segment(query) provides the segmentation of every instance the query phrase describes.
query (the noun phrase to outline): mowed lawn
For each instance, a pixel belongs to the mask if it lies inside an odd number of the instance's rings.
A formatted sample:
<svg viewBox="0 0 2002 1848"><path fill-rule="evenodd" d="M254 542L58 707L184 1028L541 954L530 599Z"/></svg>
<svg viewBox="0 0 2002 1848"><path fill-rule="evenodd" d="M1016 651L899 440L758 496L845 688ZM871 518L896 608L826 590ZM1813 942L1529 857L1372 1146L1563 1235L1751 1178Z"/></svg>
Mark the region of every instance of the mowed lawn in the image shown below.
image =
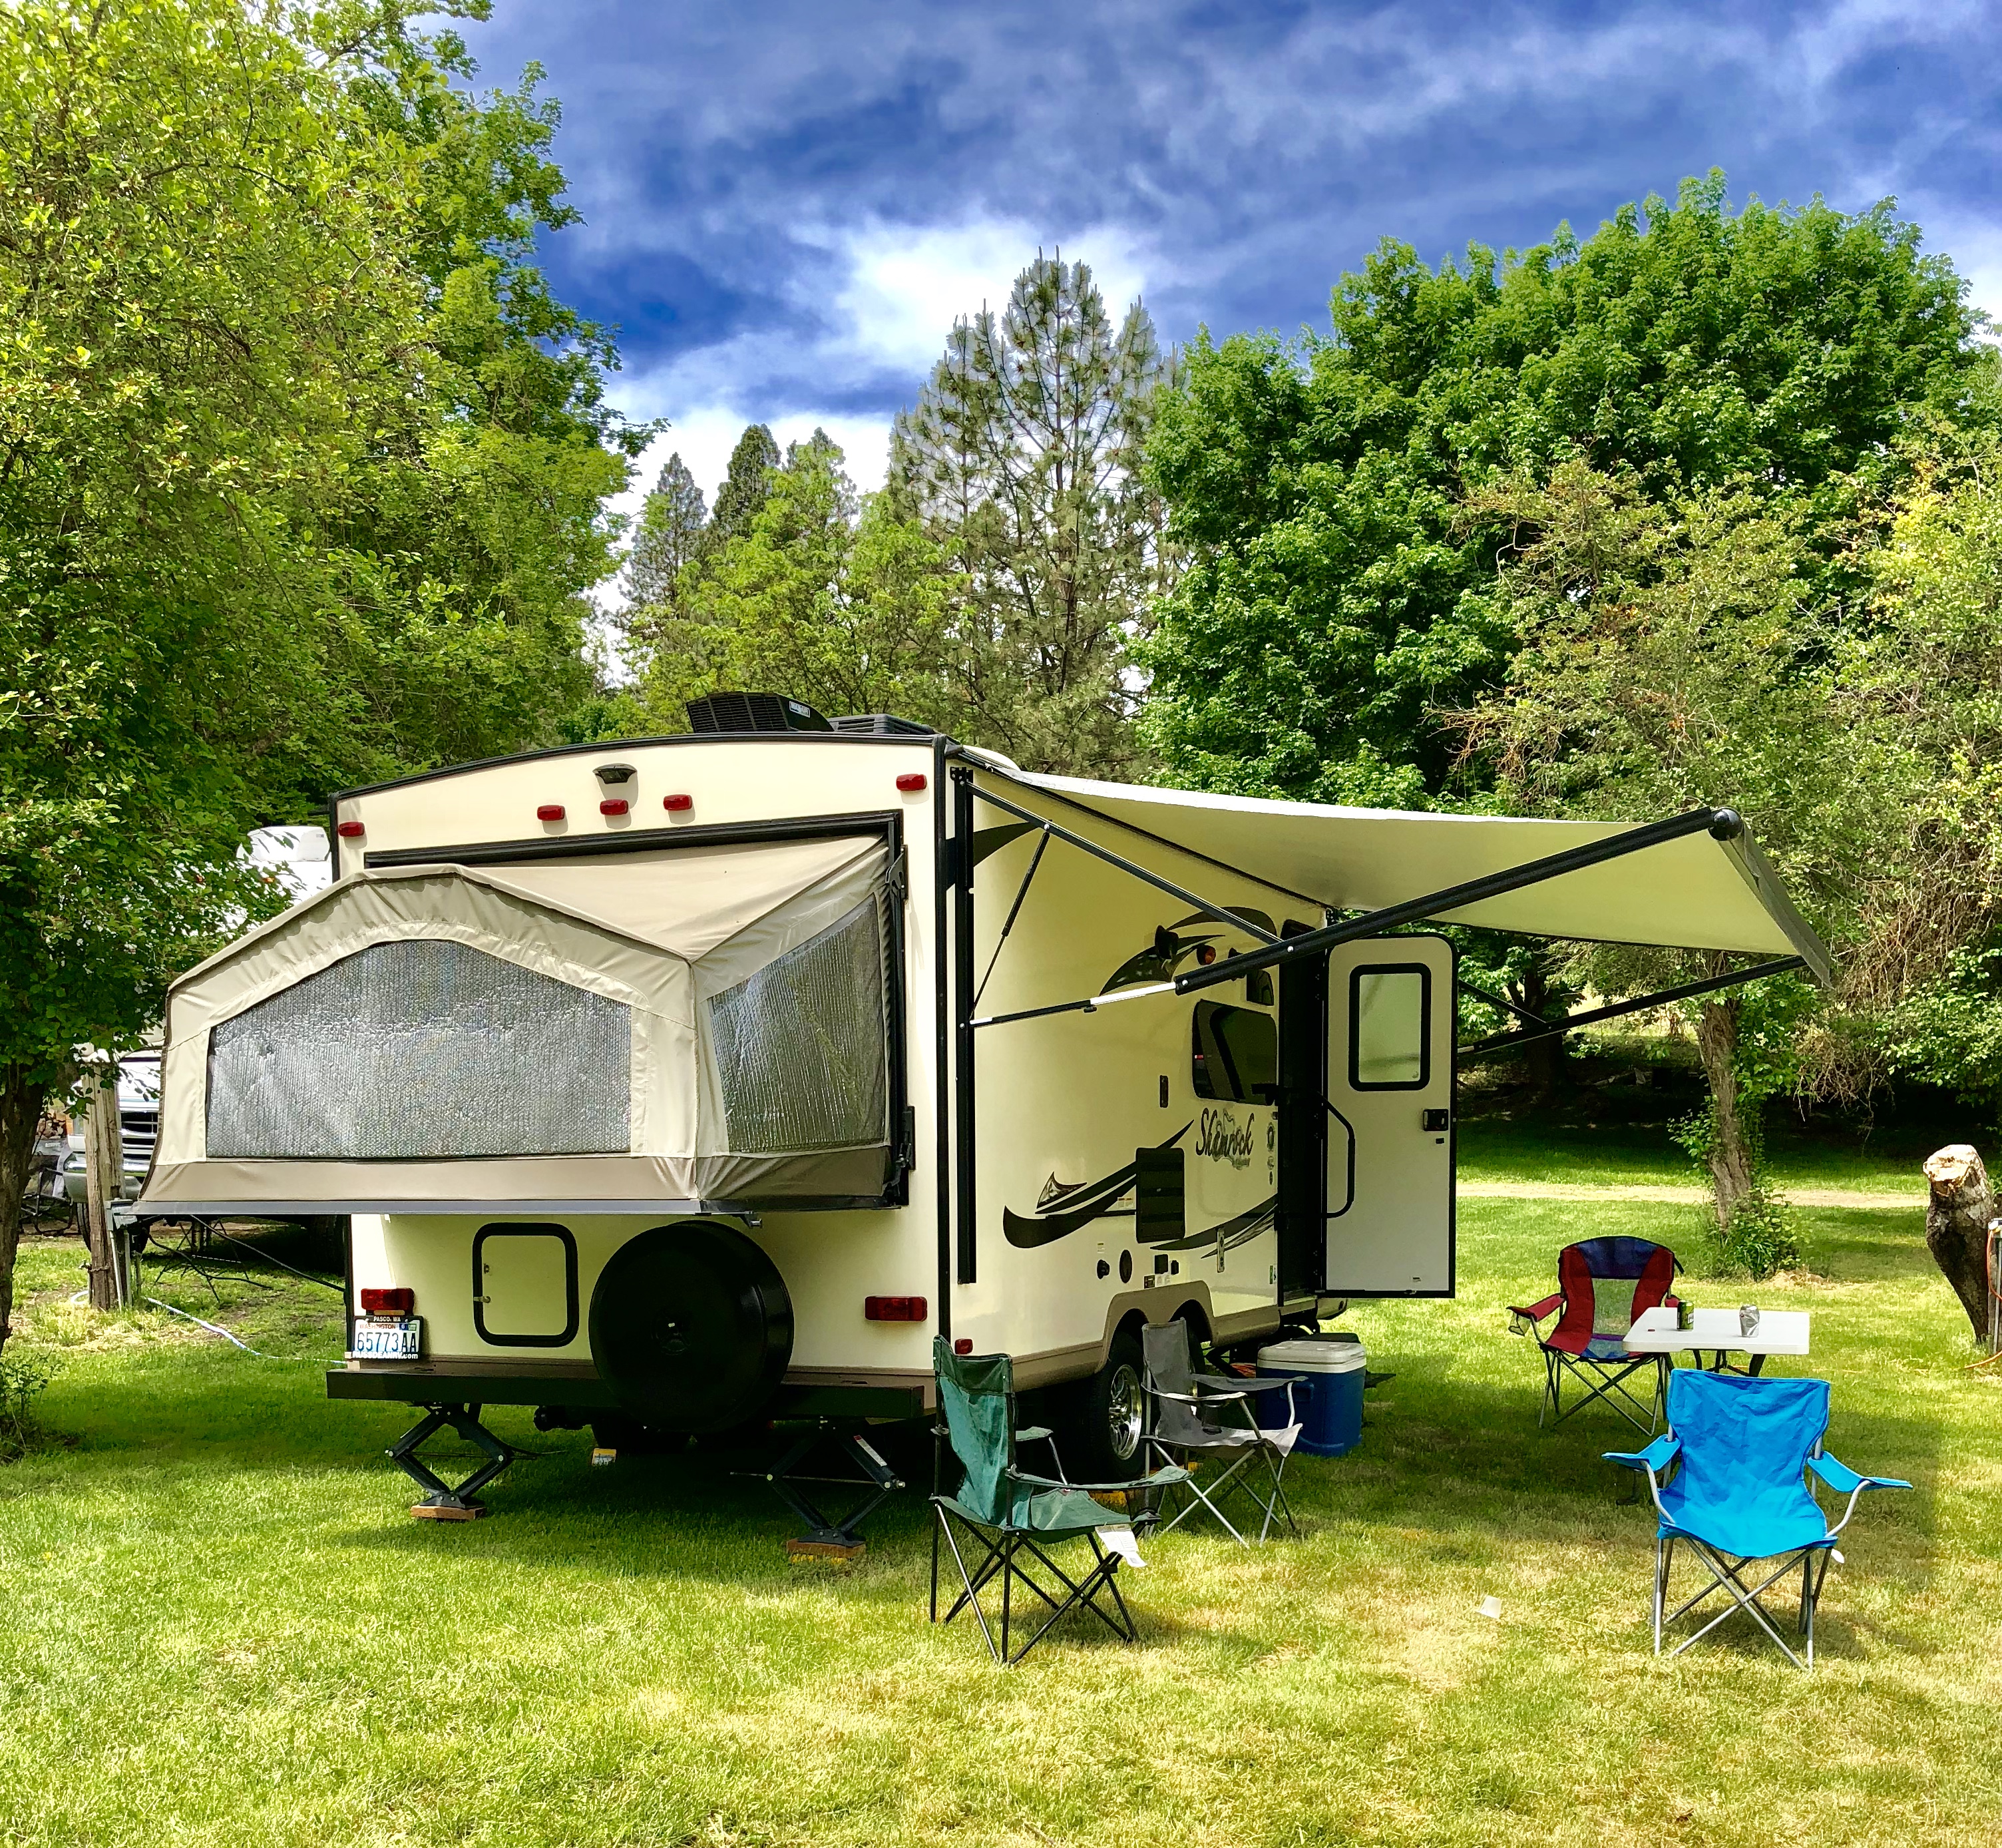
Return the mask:
<svg viewBox="0 0 2002 1848"><path fill-rule="evenodd" d="M1815 1315L1812 1371L1836 1382L1833 1449L1860 1468L1913 1478L1917 1492L1868 1500L1828 1580L1811 1678L1735 1620L1672 1663L1649 1654L1650 1522L1597 1457L1627 1434L1603 1415L1537 1432L1538 1356L1506 1333L1503 1305L1544 1293L1561 1242L1613 1231L1694 1243L1688 1208L1488 1199L1463 1205L1457 1301L1358 1308L1351 1319L1395 1381L1371 1396L1364 1448L1345 1460L1296 1459L1290 1478L1306 1537L1252 1552L1184 1532L1151 1542L1129 1585L1143 1640L1131 1651L1079 1628L1002 1672L971 1629L926 1625L926 1510L914 1491L879 1517L858 1568L789 1565L783 1510L716 1454L591 1469L585 1434L536 1434L525 1410L494 1414L503 1434L535 1451L488 1493L494 1518L473 1526L413 1522L409 1487L381 1456L403 1412L326 1402L318 1368L340 1345L332 1296L300 1284L271 1294L225 1284L231 1326L281 1359L257 1359L159 1315L96 1322L63 1301L79 1281L74 1244L30 1242L23 1356L58 1359L44 1414L72 1442L0 1469L0 1840L40 1843L1161 1844L1640 1843L1968 1844L2002 1837L2002 1379L1972 1371L1963 1319L1925 1255L1917 1213L1810 1212L1812 1280L1750 1293ZM1746 1287L1697 1280L1696 1301L1735 1304ZM184 1277L176 1300L213 1315Z"/></svg>

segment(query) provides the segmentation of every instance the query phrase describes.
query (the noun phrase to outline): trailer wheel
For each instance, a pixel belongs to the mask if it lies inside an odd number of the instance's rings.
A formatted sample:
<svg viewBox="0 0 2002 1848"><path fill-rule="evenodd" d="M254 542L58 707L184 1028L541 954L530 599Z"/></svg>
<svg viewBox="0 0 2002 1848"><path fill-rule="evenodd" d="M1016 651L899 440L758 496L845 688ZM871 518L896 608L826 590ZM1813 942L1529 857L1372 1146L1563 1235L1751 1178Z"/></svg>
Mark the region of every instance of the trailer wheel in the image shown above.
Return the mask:
<svg viewBox="0 0 2002 1848"><path fill-rule="evenodd" d="M775 1392L790 1361L794 1327L786 1284L767 1254L743 1233L713 1221L693 1221L657 1227L639 1234L615 1252L602 1271L592 1294L588 1329L595 1363L629 1418L659 1431L689 1434L720 1431L755 1416Z"/></svg>
<svg viewBox="0 0 2002 1848"><path fill-rule="evenodd" d="M1072 1390L1069 1408L1058 1434L1067 1473L1075 1479L1111 1481L1136 1477L1143 1472L1142 1438L1145 1424L1142 1347L1138 1335L1130 1328L1121 1328L1114 1336L1102 1368Z"/></svg>

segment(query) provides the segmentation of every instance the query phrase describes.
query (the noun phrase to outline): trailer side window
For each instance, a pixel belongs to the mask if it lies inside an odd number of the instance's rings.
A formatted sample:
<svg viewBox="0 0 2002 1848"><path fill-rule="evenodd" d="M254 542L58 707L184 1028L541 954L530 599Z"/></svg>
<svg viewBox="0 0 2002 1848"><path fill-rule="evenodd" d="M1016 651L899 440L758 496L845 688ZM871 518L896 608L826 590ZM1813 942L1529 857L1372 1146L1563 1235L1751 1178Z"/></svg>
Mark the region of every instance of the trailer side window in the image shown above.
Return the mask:
<svg viewBox="0 0 2002 1848"><path fill-rule="evenodd" d="M1278 1036L1273 1016L1258 1011L1205 1002L1196 1004L1192 1021L1192 1074L1197 1095L1219 1101L1266 1102L1278 1077Z"/></svg>
<svg viewBox="0 0 2002 1848"><path fill-rule="evenodd" d="M395 1160L560 1154L624 1153L630 1146L631 1011L623 1004L451 941L420 939L375 944L348 955L218 1025L209 1037L205 1152L208 1158Z"/></svg>
<svg viewBox="0 0 2002 1848"><path fill-rule="evenodd" d="M1351 973L1349 1001L1350 1085L1355 1090L1422 1088L1430 1082L1431 972L1421 965L1360 966Z"/></svg>

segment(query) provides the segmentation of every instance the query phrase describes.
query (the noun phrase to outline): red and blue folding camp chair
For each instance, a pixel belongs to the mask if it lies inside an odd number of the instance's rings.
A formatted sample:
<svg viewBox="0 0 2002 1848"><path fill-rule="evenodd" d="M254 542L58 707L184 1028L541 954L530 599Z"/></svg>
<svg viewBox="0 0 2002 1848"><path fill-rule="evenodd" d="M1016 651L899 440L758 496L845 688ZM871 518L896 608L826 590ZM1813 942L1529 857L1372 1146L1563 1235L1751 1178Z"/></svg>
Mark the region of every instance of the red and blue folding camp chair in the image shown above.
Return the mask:
<svg viewBox="0 0 2002 1848"><path fill-rule="evenodd" d="M1540 1427L1548 1416L1553 1425L1600 1398L1645 1434L1651 1434L1659 1420L1670 1358L1667 1354L1635 1354L1625 1347L1624 1337L1644 1309L1679 1305L1669 1292L1679 1265L1671 1249L1637 1238L1615 1236L1585 1240L1563 1248L1558 1259L1560 1290L1534 1305L1510 1308L1512 1331L1524 1334L1536 1330L1546 1364L1546 1392L1539 1417ZM1653 1392L1644 1403L1626 1382L1643 1369L1651 1374ZM1561 1396L1568 1379L1590 1389L1566 1406ZM1547 1335L1536 1326L1555 1312L1558 1320Z"/></svg>
<svg viewBox="0 0 2002 1848"><path fill-rule="evenodd" d="M1906 1480L1862 1476L1824 1452L1822 1444L1829 1420L1830 1385L1815 1379L1763 1379L1684 1369L1674 1372L1667 1392L1670 1431L1637 1453L1606 1453L1608 1461L1647 1474L1658 1520L1653 1615L1655 1653L1660 1654L1663 1630L1721 1591L1732 1601L1674 1649L1678 1654L1739 1609L1747 1613L1798 1667L1812 1668L1815 1611L1834 1546L1864 1490L1911 1487ZM1761 1600L1764 1592L1798 1567L1801 1574L1798 1628L1805 1639L1805 1660L1788 1646ZM1671 1612L1665 1608L1676 1542L1684 1542L1711 1576L1703 1588ZM1806 1479L1810 1475L1848 1502L1833 1525ZM1774 1561L1754 1584L1746 1581L1753 1560Z"/></svg>

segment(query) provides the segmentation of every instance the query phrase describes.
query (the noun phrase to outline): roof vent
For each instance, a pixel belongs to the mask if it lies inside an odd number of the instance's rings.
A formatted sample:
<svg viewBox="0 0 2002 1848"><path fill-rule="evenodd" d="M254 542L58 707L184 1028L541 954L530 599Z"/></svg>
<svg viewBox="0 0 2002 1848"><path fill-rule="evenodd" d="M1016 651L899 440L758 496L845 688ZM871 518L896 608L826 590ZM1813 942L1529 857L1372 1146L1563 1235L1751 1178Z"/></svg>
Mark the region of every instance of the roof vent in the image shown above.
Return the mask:
<svg viewBox="0 0 2002 1848"><path fill-rule="evenodd" d="M933 727L892 714L879 713L839 717L832 720L832 728L837 733L888 736L931 737L937 735Z"/></svg>
<svg viewBox="0 0 2002 1848"><path fill-rule="evenodd" d="M717 693L687 701L686 710L691 732L698 735L723 733L827 732L835 729L828 719L804 703L783 696L764 693Z"/></svg>

